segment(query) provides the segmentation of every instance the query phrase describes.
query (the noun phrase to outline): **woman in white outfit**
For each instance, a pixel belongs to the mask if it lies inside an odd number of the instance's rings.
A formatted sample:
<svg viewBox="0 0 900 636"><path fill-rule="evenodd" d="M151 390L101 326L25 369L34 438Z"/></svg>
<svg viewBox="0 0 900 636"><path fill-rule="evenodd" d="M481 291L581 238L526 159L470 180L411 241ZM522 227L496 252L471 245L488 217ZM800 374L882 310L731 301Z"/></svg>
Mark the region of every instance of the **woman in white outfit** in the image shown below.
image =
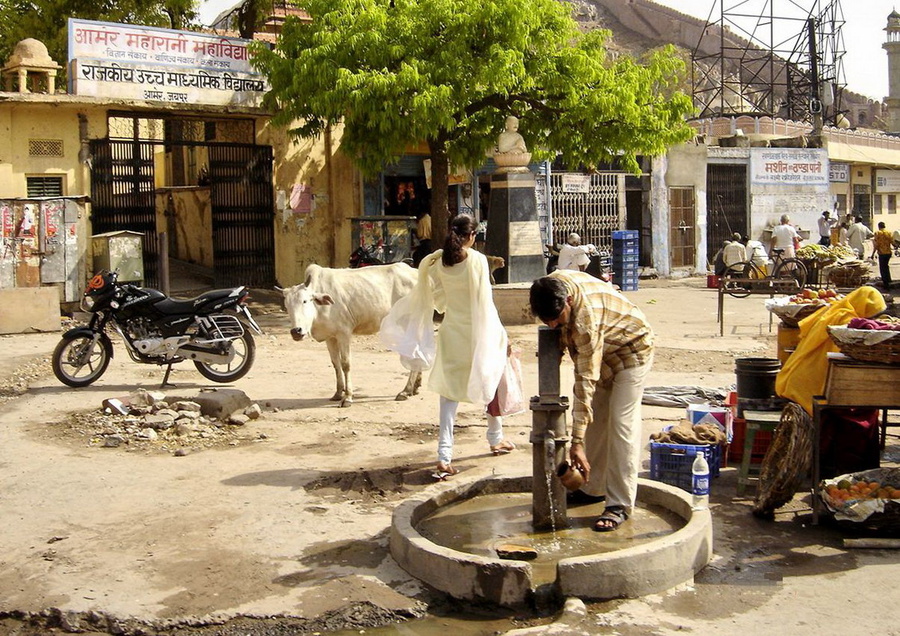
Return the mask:
<svg viewBox="0 0 900 636"><path fill-rule="evenodd" d="M437 337L437 353L427 387L440 395L437 475L454 475L458 471L451 465L453 446L453 428L459 403L466 402L488 405L494 397L506 364L508 349L508 339L493 300L486 257L472 248L476 234L476 223L471 216L459 215L452 220L443 250L439 250L426 257L420 265L420 282L426 271L433 290L433 308L444 315ZM503 454L514 450L515 445L503 439L502 418L488 414L487 440L493 454Z"/></svg>

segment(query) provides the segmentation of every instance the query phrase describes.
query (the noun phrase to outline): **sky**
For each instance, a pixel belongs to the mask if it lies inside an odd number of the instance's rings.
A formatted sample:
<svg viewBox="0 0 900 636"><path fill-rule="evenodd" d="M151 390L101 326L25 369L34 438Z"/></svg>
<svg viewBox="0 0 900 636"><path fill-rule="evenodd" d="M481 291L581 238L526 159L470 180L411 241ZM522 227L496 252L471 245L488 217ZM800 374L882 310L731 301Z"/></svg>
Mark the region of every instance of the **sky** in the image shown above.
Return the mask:
<svg viewBox="0 0 900 636"><path fill-rule="evenodd" d="M874 99L880 100L887 96L888 86L886 52L880 47L885 40L885 28L887 17L896 6L900 6L900 0L834 0L840 3L845 23L842 28L844 48L843 68L848 89ZM742 13L753 13L770 1L776 11L792 11L790 7L798 5L806 10L814 5L825 6L829 0L654 0L658 3L704 20L714 11L713 21L717 22L721 11L721 2L725 2L726 13L739 6ZM200 6L201 22L208 23L222 11L237 4L240 0L204 0Z"/></svg>
<svg viewBox="0 0 900 636"><path fill-rule="evenodd" d="M844 48L843 68L847 89L880 101L888 95L887 56L881 44L887 39L884 30L888 16L896 7L900 7L900 0L837 0L843 13L844 23L841 30ZM726 13L739 11L734 7L739 7L741 13L754 13L765 4L764 0L742 2L738 0L653 0L658 3L704 20L708 19L712 9L714 22L718 22L721 15L721 2L725 2ZM807 9L816 5L816 0L772 0L775 12L790 11L789 5L795 4ZM825 0L819 0L818 7L824 7L829 3Z"/></svg>

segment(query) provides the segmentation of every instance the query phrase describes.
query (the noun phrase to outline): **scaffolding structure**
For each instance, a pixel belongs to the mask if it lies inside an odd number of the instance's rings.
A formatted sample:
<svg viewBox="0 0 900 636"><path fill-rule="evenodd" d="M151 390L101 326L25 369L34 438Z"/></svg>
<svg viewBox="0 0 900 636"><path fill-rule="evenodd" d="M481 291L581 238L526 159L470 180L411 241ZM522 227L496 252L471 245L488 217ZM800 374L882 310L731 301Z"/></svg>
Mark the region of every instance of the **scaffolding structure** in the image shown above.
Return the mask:
<svg viewBox="0 0 900 636"><path fill-rule="evenodd" d="M701 37L692 52L692 85L694 102L700 117L749 115L778 117L811 123L815 126L836 123L841 110L841 98L846 85L843 67L844 46L841 30L845 22L840 0L714 0Z"/></svg>

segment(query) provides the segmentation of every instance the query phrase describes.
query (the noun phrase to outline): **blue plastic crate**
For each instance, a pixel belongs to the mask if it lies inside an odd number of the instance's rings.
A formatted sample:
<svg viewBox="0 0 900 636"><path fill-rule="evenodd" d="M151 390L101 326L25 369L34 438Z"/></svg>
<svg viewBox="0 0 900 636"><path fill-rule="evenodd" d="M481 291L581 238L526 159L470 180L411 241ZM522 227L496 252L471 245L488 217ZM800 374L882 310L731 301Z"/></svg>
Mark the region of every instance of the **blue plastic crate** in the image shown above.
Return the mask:
<svg viewBox="0 0 900 636"><path fill-rule="evenodd" d="M613 271L613 281L620 286L624 284L627 285L638 285L639 275L635 272L619 272Z"/></svg>
<svg viewBox="0 0 900 636"><path fill-rule="evenodd" d="M612 262L614 269L621 269L627 267L637 267L641 258L636 254L626 254L623 256L614 256Z"/></svg>
<svg viewBox="0 0 900 636"><path fill-rule="evenodd" d="M678 487L688 492L692 491L692 466L697 453L702 451L706 456L710 471L710 478L719 477L721 460L721 447L717 445L689 445L669 444L650 442L651 467L650 472L650 478L654 480Z"/></svg>
<svg viewBox="0 0 900 636"><path fill-rule="evenodd" d="M639 262L639 254L635 253L633 254L617 254L613 256L612 260L613 266L620 265L627 265L632 264L637 265Z"/></svg>
<svg viewBox="0 0 900 636"><path fill-rule="evenodd" d="M611 234L613 240L629 239L635 239L639 238L639 232L635 230L613 230Z"/></svg>
<svg viewBox="0 0 900 636"><path fill-rule="evenodd" d="M630 255L639 255L639 246L636 244L629 246L618 246L614 245L612 255L614 259L620 257Z"/></svg>

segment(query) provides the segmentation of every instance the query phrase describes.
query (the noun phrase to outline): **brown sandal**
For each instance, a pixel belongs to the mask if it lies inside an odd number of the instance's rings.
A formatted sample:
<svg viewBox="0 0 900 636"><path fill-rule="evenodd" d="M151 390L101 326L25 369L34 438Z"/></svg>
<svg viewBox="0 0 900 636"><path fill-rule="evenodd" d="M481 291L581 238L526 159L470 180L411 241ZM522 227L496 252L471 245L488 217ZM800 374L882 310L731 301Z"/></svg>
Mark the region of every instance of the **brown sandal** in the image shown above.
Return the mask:
<svg viewBox="0 0 900 636"><path fill-rule="evenodd" d="M629 518L623 506L610 506L605 509L596 522L592 529L598 532L608 532L616 530Z"/></svg>
<svg viewBox="0 0 900 636"><path fill-rule="evenodd" d="M513 450L517 450L515 444L507 440L504 440L495 446L491 446L490 449L493 455L497 456L511 453Z"/></svg>

